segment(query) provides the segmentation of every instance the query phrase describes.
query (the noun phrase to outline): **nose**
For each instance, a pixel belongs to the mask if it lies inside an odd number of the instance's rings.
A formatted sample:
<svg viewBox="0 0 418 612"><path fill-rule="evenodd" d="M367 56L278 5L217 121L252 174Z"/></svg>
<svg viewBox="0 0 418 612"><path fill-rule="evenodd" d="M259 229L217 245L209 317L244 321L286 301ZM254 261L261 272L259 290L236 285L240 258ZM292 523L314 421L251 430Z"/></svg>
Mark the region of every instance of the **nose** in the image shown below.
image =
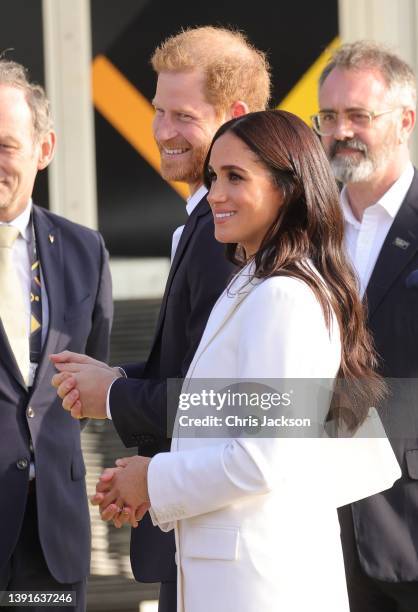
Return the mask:
<svg viewBox="0 0 418 612"><path fill-rule="evenodd" d="M207 196L207 199L211 207L212 208L219 204L226 202L226 195L219 179L216 180L212 182Z"/></svg>
<svg viewBox="0 0 418 612"><path fill-rule="evenodd" d="M345 114L343 112L337 116L336 125L333 136L334 136L335 140L345 140L353 137L354 133L351 122Z"/></svg>
<svg viewBox="0 0 418 612"><path fill-rule="evenodd" d="M177 136L178 134L173 122L169 116L168 113L160 114L157 113L154 118L153 123L153 131L155 138L159 141L167 141Z"/></svg>

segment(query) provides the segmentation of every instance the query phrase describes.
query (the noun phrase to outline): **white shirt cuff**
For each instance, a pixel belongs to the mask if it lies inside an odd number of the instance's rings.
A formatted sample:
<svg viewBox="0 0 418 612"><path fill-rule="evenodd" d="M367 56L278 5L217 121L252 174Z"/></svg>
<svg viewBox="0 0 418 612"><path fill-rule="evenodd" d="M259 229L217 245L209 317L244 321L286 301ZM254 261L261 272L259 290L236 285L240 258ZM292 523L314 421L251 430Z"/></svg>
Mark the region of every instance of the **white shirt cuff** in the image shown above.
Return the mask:
<svg viewBox="0 0 418 612"><path fill-rule="evenodd" d="M106 414L108 419L112 421L112 417L111 415L109 397L110 399L110 392L113 385L115 381L113 381L110 386L107 393L106 402ZM127 378L126 372L120 367L116 367L113 369L116 369L121 373L124 378Z"/></svg>

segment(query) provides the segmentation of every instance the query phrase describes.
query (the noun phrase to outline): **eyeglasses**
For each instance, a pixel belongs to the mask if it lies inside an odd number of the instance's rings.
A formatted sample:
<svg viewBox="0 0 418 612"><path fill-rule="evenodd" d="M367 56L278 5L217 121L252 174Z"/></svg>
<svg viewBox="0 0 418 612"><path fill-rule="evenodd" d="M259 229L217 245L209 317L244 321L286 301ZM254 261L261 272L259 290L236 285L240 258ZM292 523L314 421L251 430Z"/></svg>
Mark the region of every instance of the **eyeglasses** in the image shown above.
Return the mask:
<svg viewBox="0 0 418 612"><path fill-rule="evenodd" d="M316 114L311 116L313 128L318 135L324 136L328 136L334 133L338 125L338 116L342 114L345 122L348 122L352 127L356 128L365 129L369 128L373 121L378 117L385 114L393 112L397 108L394 108L378 112L366 110L367 109L355 109L344 111L341 113L326 110L320 111Z"/></svg>

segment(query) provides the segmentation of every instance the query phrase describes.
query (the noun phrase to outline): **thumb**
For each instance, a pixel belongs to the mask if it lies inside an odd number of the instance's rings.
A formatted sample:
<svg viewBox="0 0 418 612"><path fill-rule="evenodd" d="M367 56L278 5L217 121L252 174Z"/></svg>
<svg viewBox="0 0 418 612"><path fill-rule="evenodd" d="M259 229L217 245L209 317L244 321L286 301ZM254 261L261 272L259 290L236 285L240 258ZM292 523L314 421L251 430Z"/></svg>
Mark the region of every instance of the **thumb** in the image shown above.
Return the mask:
<svg viewBox="0 0 418 612"><path fill-rule="evenodd" d="M103 482L108 482L112 480L115 472L116 470L112 468L108 468L104 470L100 477L100 481Z"/></svg>
<svg viewBox="0 0 418 612"><path fill-rule="evenodd" d="M116 465L119 467L126 467L129 463L129 457L125 458L120 458L115 461L115 465Z"/></svg>
<svg viewBox="0 0 418 612"><path fill-rule="evenodd" d="M90 359L88 356L76 353L69 351L64 351L57 354L53 354L49 355L49 359L55 364L60 363L65 363L69 362L76 363L89 363Z"/></svg>

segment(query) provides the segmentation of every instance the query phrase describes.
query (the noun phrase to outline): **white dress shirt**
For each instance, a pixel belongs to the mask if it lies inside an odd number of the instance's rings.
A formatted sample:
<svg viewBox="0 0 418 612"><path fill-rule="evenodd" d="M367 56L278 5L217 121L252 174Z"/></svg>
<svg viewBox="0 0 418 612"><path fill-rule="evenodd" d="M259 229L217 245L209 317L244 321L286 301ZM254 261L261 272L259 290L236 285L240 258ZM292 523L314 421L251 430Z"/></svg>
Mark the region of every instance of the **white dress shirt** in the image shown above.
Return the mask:
<svg viewBox="0 0 418 612"><path fill-rule="evenodd" d="M0 221L0 225L9 225L15 227L19 230L19 234L12 248L12 254L13 262L16 268L21 285L25 311L26 313L28 342L30 333L31 307L30 297L31 289L31 255L29 251L31 240L31 228L29 224L32 206L32 200L30 200L24 211L17 217L9 223L5 223ZM45 285L42 281L41 291L42 301L42 345L44 344L48 329L49 316L48 303Z"/></svg>
<svg viewBox="0 0 418 612"><path fill-rule="evenodd" d="M187 199L186 210L189 216L190 216L198 204L204 197L208 191L203 184L194 194ZM172 236L171 259L171 263L173 262L174 258L182 233L184 229L185 225L177 227ZM110 404L109 400L111 388L113 384L113 381L108 390L106 400L106 413L108 419L112 420L110 408ZM126 377L126 373L124 372L122 368L118 368L125 377Z"/></svg>
<svg viewBox="0 0 418 612"><path fill-rule="evenodd" d="M189 217L197 205L203 198L206 195L207 191L206 187L203 184L194 194L187 199L186 210ZM182 233L184 229L185 225L180 225L174 232L172 237L171 258L171 262L173 261Z"/></svg>
<svg viewBox="0 0 418 612"><path fill-rule="evenodd" d="M29 251L31 243L31 235L30 218L32 207L32 200L30 200L24 211L9 223L5 223L0 221L0 225L9 225L15 227L19 230L19 234L12 248L12 258L18 274L22 289L23 301L26 314L27 326L28 348L29 344L31 313L31 304L30 300L31 286L31 254ZM49 317L48 299L44 282L41 282L42 314L42 328L41 332L42 346L44 345L48 329ZM32 385L36 372L37 364L30 364L29 382L29 386ZM29 475L30 481L35 477L35 467L33 462L31 462ZM41 280L42 278L42 263L41 265Z"/></svg>
<svg viewBox="0 0 418 612"><path fill-rule="evenodd" d="M365 209L361 223L356 219L349 204L346 187L342 188L341 195L342 209L345 221L345 240L347 252L358 277L360 294L363 297L381 249L398 211L412 182L414 170L410 162L404 171L388 191L374 204Z"/></svg>

